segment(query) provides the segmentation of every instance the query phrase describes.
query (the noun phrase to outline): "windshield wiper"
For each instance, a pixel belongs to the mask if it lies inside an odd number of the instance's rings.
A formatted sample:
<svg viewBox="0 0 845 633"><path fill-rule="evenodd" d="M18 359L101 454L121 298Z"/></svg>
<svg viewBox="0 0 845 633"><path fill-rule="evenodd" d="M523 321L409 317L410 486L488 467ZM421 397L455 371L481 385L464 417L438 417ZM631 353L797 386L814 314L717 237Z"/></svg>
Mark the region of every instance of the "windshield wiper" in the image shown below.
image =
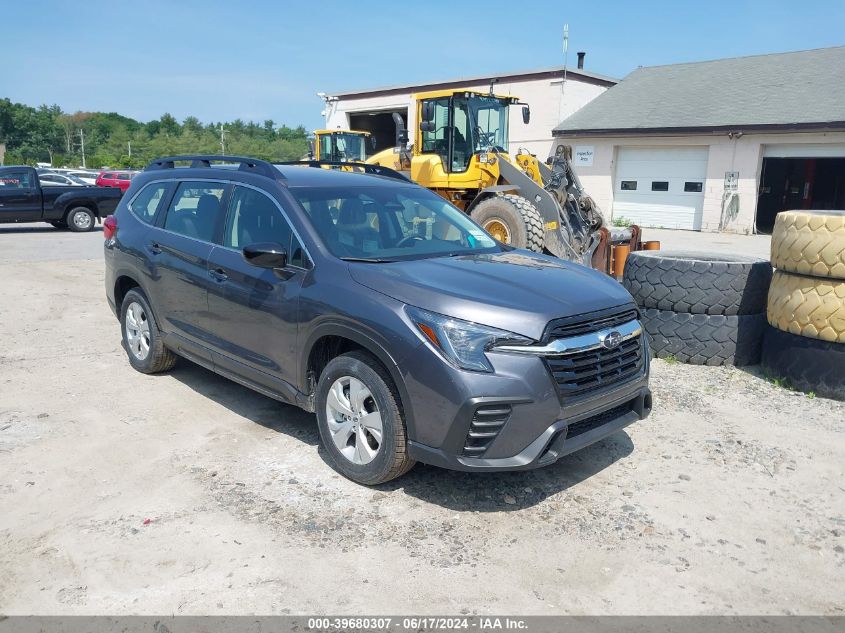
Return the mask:
<svg viewBox="0 0 845 633"><path fill-rule="evenodd" d="M341 260L346 261L354 262L375 263L389 263L399 261L394 259L380 258L373 258L351 257L340 257Z"/></svg>

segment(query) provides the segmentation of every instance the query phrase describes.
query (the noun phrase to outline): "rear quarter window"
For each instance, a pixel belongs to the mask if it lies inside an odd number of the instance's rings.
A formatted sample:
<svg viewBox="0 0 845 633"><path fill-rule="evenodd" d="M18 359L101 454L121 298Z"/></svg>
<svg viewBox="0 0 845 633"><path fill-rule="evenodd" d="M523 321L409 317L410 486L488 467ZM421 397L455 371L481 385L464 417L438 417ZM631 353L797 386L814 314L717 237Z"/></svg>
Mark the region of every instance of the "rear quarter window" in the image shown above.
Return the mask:
<svg viewBox="0 0 845 633"><path fill-rule="evenodd" d="M150 183L143 188L127 205L131 212L139 219L148 224L153 224L158 211L166 195L168 188L168 183Z"/></svg>

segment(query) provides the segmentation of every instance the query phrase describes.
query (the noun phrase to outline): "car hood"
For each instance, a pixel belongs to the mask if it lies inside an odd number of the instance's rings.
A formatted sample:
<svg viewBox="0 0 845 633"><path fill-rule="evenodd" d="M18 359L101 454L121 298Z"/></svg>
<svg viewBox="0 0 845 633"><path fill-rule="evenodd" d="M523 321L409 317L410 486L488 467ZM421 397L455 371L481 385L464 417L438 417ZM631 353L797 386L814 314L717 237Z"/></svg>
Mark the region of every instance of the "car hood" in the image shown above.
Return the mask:
<svg viewBox="0 0 845 633"><path fill-rule="evenodd" d="M500 253L436 258L384 263L349 263L350 275L360 284L407 304L465 320L483 324L539 339L550 320L634 303L631 295L616 281L604 274L570 262L521 250Z"/></svg>

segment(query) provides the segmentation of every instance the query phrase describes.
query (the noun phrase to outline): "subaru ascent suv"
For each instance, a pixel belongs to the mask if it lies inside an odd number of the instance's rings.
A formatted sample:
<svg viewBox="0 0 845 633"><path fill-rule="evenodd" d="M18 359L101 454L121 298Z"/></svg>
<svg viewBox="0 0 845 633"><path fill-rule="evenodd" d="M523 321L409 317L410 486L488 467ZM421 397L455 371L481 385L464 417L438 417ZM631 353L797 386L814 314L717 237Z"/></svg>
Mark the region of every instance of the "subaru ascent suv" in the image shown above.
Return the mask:
<svg viewBox="0 0 845 633"><path fill-rule="evenodd" d="M518 470L545 466L650 414L649 351L633 299L621 285L603 274L573 263L499 244L451 203L388 169L379 166L275 165L248 157L184 156L158 159L135 177L114 214L104 224L107 301L118 318L129 363L144 374L169 370L180 356L275 399L315 412L320 435L332 466L352 480L370 486L406 473L416 461L467 471Z"/></svg>

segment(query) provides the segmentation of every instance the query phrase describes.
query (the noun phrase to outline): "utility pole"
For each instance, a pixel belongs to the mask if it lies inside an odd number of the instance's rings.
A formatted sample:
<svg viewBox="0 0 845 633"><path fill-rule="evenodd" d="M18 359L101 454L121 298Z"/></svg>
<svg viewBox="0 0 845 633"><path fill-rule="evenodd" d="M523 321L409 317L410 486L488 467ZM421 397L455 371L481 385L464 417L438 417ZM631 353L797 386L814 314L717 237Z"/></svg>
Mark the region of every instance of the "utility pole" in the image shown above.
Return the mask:
<svg viewBox="0 0 845 633"><path fill-rule="evenodd" d="M128 156L131 162L131 141L129 141L127 142L128 146Z"/></svg>
<svg viewBox="0 0 845 633"><path fill-rule="evenodd" d="M563 33L563 47L564 61L563 76L561 84L561 90L559 108L558 121L563 121L563 112L564 98L565 84L567 76L567 66L569 31L568 23L564 24Z"/></svg>
<svg viewBox="0 0 845 633"><path fill-rule="evenodd" d="M220 139L221 151L221 155L225 155L225 132L222 122L220 125Z"/></svg>
<svg viewBox="0 0 845 633"><path fill-rule="evenodd" d="M85 151L84 140L84 133L82 128L80 127L79 132L81 144L82 164L83 169L87 168L86 167Z"/></svg>

